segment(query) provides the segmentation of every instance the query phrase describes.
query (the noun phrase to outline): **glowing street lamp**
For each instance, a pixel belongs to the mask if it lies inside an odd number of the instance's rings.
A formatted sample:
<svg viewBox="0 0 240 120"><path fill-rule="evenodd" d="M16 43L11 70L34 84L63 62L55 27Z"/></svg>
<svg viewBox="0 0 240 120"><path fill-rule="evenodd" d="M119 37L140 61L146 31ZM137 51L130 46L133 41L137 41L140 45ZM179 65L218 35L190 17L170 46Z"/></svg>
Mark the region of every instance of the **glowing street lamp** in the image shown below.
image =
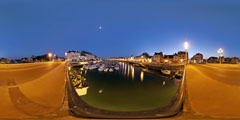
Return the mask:
<svg viewBox="0 0 240 120"><path fill-rule="evenodd" d="M189 46L188 42L184 42L184 47L187 52Z"/></svg>
<svg viewBox="0 0 240 120"><path fill-rule="evenodd" d="M185 64L189 63L188 62L188 51L189 43L188 42L184 42L185 54Z"/></svg>
<svg viewBox="0 0 240 120"><path fill-rule="evenodd" d="M53 55L52 53L48 53L48 56L50 60L51 60L51 59Z"/></svg>
<svg viewBox="0 0 240 120"><path fill-rule="evenodd" d="M222 61L221 58L223 57L223 53L224 51L221 47L217 52L219 53L220 63L221 65Z"/></svg>

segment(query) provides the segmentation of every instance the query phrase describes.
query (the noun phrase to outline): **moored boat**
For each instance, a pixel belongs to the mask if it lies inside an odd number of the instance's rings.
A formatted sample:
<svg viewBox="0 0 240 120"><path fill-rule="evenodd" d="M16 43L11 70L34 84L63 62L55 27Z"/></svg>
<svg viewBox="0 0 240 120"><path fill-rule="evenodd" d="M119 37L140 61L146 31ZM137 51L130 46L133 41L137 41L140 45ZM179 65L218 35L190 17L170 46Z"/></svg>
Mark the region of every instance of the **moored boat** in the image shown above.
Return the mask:
<svg viewBox="0 0 240 120"><path fill-rule="evenodd" d="M164 74L169 75L171 74L171 71L169 70L162 70L160 71Z"/></svg>

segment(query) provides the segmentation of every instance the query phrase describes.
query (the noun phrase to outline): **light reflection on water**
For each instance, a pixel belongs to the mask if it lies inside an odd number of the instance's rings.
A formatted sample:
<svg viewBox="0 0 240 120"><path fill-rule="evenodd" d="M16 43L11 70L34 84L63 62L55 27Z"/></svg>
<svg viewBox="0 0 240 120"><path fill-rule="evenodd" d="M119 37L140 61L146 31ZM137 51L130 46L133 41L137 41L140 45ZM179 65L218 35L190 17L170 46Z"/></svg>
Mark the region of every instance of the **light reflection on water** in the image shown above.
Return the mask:
<svg viewBox="0 0 240 120"><path fill-rule="evenodd" d="M131 71L132 76L132 80L134 80L134 75L135 75L134 71L134 67L132 66L131 65L131 69L132 73Z"/></svg>
<svg viewBox="0 0 240 120"><path fill-rule="evenodd" d="M132 111L139 110L144 110L156 108L167 104L169 101L175 94L178 87L174 85L174 81L164 78L156 76L137 67L124 63L119 63L120 70L112 72L101 72L97 70L85 70L81 73L86 77L86 81L91 84L87 90L87 94L80 96L82 100L89 104L98 108L110 110L118 110L123 111L128 110Z"/></svg>
<svg viewBox="0 0 240 120"><path fill-rule="evenodd" d="M129 65L123 62L119 62L121 69L122 72L121 72L123 76L124 76L130 77L131 75L131 79L134 80L135 74L135 69L133 65ZM141 70L140 77L141 82L143 82L144 78L144 72L142 71Z"/></svg>
<svg viewBox="0 0 240 120"><path fill-rule="evenodd" d="M143 82L144 78L144 73L145 72L141 71L141 76L140 74L141 82Z"/></svg>
<svg viewBox="0 0 240 120"><path fill-rule="evenodd" d="M128 72L127 76L129 77L130 71L130 67L128 65Z"/></svg>

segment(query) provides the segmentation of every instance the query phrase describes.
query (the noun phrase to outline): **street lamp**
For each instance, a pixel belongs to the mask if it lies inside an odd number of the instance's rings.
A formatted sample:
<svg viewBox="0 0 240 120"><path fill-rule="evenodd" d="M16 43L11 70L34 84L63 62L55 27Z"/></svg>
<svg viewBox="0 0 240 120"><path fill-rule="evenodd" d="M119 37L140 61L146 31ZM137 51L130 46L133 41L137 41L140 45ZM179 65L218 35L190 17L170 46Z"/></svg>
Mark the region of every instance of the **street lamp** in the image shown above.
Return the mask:
<svg viewBox="0 0 240 120"><path fill-rule="evenodd" d="M219 53L220 63L221 65L222 61L221 58L223 57L223 53L224 51L221 47L217 52Z"/></svg>
<svg viewBox="0 0 240 120"><path fill-rule="evenodd" d="M51 62L51 59L53 55L52 53L48 53L48 56Z"/></svg>
<svg viewBox="0 0 240 120"><path fill-rule="evenodd" d="M184 47L186 52L189 46L188 42L184 42Z"/></svg>
<svg viewBox="0 0 240 120"><path fill-rule="evenodd" d="M189 43L188 42L184 42L185 54L185 64L189 63L188 62L188 51Z"/></svg>

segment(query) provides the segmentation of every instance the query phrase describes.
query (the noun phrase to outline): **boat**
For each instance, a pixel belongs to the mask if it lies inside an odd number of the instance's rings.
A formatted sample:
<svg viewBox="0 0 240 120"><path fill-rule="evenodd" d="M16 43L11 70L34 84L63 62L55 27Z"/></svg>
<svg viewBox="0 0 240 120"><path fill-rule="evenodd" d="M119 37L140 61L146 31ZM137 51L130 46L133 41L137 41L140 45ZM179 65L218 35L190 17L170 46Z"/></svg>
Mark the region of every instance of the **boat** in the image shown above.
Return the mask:
<svg viewBox="0 0 240 120"><path fill-rule="evenodd" d="M115 70L119 70L119 67L117 66L114 67Z"/></svg>
<svg viewBox="0 0 240 120"><path fill-rule="evenodd" d="M88 68L91 70L97 69L98 68L94 65L93 65Z"/></svg>
<svg viewBox="0 0 240 120"><path fill-rule="evenodd" d="M104 69L105 68L101 67L97 70L99 71L103 71Z"/></svg>
<svg viewBox="0 0 240 120"><path fill-rule="evenodd" d="M104 72L108 72L109 68L105 68L104 71Z"/></svg>
<svg viewBox="0 0 240 120"><path fill-rule="evenodd" d="M164 74L169 75L171 74L171 71L169 70L162 70L160 71Z"/></svg>
<svg viewBox="0 0 240 120"><path fill-rule="evenodd" d="M109 72L113 72L114 70L115 69L111 68L110 67Z"/></svg>

